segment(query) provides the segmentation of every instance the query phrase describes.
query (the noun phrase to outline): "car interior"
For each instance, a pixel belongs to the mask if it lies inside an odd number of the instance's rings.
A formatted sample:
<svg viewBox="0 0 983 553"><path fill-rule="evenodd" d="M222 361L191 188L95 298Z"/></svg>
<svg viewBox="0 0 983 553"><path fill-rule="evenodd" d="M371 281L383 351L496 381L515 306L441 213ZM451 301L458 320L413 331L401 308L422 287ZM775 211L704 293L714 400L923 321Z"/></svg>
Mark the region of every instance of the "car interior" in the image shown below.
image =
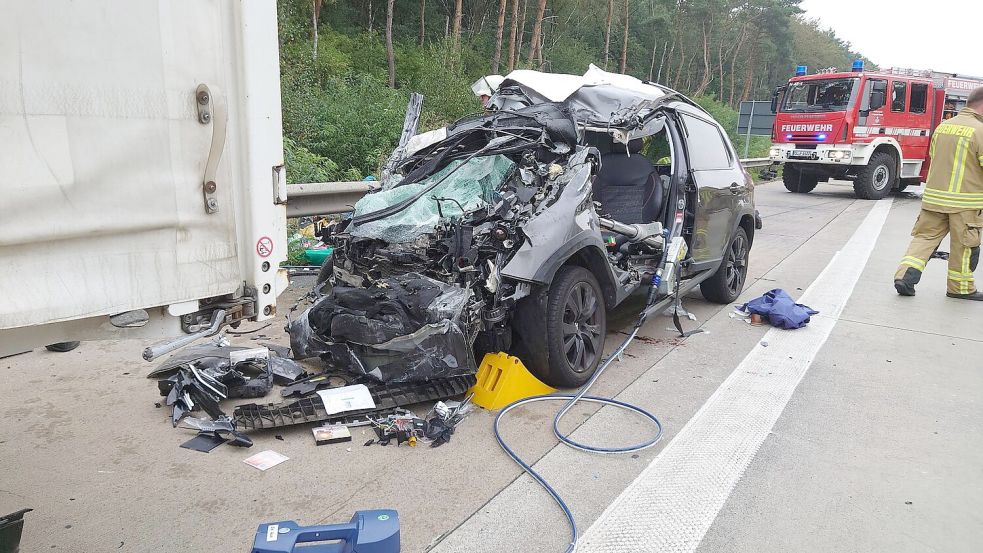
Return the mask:
<svg viewBox="0 0 983 553"><path fill-rule="evenodd" d="M599 213L624 224L648 223L664 220L671 167L667 138L664 131L651 136L633 139L627 144L616 142L608 133L586 132L585 141L601 153L601 164L593 184L594 200L600 204ZM606 242L613 238L618 248L628 241L626 237L612 233L604 233Z"/></svg>

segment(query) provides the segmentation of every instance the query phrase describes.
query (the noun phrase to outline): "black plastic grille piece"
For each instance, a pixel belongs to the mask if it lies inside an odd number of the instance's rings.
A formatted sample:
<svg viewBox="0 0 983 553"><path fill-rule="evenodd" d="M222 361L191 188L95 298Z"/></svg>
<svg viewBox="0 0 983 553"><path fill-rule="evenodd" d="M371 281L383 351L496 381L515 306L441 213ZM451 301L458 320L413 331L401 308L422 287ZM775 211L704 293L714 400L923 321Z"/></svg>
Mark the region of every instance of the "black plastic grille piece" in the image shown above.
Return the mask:
<svg viewBox="0 0 983 553"><path fill-rule="evenodd" d="M465 375L450 378L436 379L426 382L370 386L370 392L376 405L376 409L355 411L328 415L319 396L313 396L284 403L261 405L253 403L238 406L233 414L237 430L242 431L277 428L307 423L332 422L349 423L365 421L372 414L390 411L396 408L423 402L440 400L463 394L477 381L474 375Z"/></svg>

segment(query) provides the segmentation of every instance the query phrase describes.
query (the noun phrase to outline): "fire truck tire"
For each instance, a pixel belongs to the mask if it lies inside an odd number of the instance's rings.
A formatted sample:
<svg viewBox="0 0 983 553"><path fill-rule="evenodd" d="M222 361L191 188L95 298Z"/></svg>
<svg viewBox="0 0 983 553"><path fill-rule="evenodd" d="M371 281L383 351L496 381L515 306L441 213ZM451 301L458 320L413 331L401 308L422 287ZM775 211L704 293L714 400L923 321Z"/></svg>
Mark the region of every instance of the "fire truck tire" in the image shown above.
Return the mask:
<svg viewBox="0 0 983 553"><path fill-rule="evenodd" d="M794 193L809 193L817 186L819 179L816 175L803 173L796 165L789 164L785 164L783 171L783 182L787 190Z"/></svg>
<svg viewBox="0 0 983 553"><path fill-rule="evenodd" d="M884 198L891 192L897 173L896 163L890 154L883 152L876 152L871 157L869 163L865 166L861 167L854 182L855 195L860 199L877 200Z"/></svg>

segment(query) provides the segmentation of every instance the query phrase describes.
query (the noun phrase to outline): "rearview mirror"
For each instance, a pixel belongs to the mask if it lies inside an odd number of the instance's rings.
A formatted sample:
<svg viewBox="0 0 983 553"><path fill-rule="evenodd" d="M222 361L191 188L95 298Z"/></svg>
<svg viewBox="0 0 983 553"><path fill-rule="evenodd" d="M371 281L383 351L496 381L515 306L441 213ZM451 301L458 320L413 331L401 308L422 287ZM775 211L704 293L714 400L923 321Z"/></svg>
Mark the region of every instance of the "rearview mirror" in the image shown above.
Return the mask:
<svg viewBox="0 0 983 553"><path fill-rule="evenodd" d="M771 100L771 111L773 114L777 113L778 109L779 100L783 91L785 90L786 86L778 86L774 91Z"/></svg>

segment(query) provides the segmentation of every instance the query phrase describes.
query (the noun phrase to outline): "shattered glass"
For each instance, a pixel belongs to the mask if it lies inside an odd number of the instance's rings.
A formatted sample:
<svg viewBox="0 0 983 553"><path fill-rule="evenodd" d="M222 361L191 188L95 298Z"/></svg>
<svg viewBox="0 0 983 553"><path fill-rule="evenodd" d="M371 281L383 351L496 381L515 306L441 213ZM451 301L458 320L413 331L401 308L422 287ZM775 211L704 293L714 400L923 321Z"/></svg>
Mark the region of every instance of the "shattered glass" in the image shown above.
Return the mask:
<svg viewBox="0 0 983 553"><path fill-rule="evenodd" d="M351 232L353 237L377 239L390 243L401 243L409 241L425 233L433 231L441 219L461 217L464 213L469 212L495 202L497 190L512 169L514 163L505 155L492 155L473 158L467 161L454 160L441 170L418 182L396 187L391 180L380 192L367 195L355 204L355 217L373 213L415 196L446 176L444 180L405 209L386 218L354 226Z"/></svg>

